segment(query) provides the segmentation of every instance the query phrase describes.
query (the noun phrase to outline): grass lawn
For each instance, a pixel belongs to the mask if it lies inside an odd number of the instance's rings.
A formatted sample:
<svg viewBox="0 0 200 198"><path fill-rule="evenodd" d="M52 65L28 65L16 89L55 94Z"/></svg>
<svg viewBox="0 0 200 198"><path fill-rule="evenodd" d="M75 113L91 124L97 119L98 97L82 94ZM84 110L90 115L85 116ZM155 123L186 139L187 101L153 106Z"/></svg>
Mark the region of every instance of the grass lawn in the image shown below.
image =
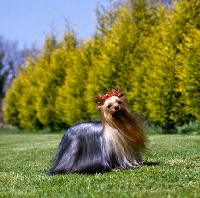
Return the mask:
<svg viewBox="0 0 200 198"><path fill-rule="evenodd" d="M149 197L162 198L160 197L200 198L200 136L166 135L155 135L149 136L150 142L149 151L142 155L147 165L137 169L131 170L115 171L103 174L87 175L71 174L48 177L44 174L48 169L50 165L50 161L60 141L62 134L39 134L35 133L29 134L15 134L0 132L0 197L46 197L50 198L75 197L99 197L103 198L132 197Z"/></svg>

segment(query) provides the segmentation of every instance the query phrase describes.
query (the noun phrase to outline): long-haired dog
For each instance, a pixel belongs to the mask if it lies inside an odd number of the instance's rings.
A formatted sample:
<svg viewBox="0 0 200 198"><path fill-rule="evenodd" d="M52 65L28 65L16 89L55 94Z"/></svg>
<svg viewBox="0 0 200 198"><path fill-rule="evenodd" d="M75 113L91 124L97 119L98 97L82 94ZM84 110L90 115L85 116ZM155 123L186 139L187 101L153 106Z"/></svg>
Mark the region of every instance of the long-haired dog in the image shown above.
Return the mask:
<svg viewBox="0 0 200 198"><path fill-rule="evenodd" d="M99 95L93 97L101 117L101 121L92 121L79 123L69 128L62 138L55 159L54 165L47 174L48 175L67 173L90 173L88 174L108 172L114 169L128 169L137 167L143 165L143 161L139 152L145 151L146 147L147 139L143 133L143 132L136 117L129 111L128 104L123 92L119 86L116 86L115 90L103 96Z"/></svg>

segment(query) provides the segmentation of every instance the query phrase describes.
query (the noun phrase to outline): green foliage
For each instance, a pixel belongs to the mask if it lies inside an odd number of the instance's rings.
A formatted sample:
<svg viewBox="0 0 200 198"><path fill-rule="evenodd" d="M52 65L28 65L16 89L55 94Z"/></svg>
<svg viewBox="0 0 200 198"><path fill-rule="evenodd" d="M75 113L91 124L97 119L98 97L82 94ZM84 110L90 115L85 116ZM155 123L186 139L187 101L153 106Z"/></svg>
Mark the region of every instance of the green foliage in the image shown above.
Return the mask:
<svg viewBox="0 0 200 198"><path fill-rule="evenodd" d="M20 100L20 95L22 92L22 90L25 85L23 84L22 77L21 79L19 74L19 78L15 79L13 82L12 89L10 88L7 90L5 104L5 109L4 114L5 120L6 122L18 127L20 127L19 112L20 107L20 103L19 98Z"/></svg>
<svg viewBox="0 0 200 198"><path fill-rule="evenodd" d="M10 91L8 91L5 102L6 104L5 112L5 116L6 120L9 124L16 125L16 122L20 123L17 126L24 129L39 129L43 127L43 126L58 130L59 128L66 127L66 124L62 122L57 114L55 107L55 102L57 98L58 94L57 94L60 87L63 83L66 76L66 71L69 66L68 61L68 51L71 51L74 47L73 45L71 49L68 45L69 43L65 45L64 41L59 45L55 45L54 38L48 38L47 36L45 47L42 55L38 55L36 60L27 59L27 64L23 71L19 72L16 82L14 81ZM13 117L11 102L14 103L15 106L18 105L15 111L15 120L17 121L12 121ZM13 102L13 96L13 95L18 99ZM73 37L69 33L68 37Z"/></svg>
<svg viewBox="0 0 200 198"><path fill-rule="evenodd" d="M90 175L82 174L70 174L47 177L45 173L48 169L50 164L50 160L58 145L62 135L58 134L11 134L0 131L0 139L1 147L0 151L1 161L0 170L1 180L0 191L1 197L67 197L71 198L78 197L103 197L108 198L125 197L149 197L153 198L162 197L190 197L199 198L200 178L199 164L200 160L200 136L164 135L156 135L150 136L151 143L148 152L142 155L147 165L133 170L114 171L107 173Z"/></svg>
<svg viewBox="0 0 200 198"><path fill-rule="evenodd" d="M180 134L186 134L199 135L200 133L200 123L196 122L194 122L190 121L189 123L182 126L178 126L176 127L177 129L177 133Z"/></svg>
<svg viewBox="0 0 200 198"><path fill-rule="evenodd" d="M174 15L174 24L178 24L179 30L177 34L181 40L177 45L178 52L176 58L175 64L176 68L176 75L179 81L177 88L180 94L181 92L180 103L185 113L194 117L200 122L200 62L200 44L199 40L200 36L200 25L199 27L200 21L200 1L190 1L189 3L185 1L181 1L175 5L176 11ZM190 12L187 11L190 10Z"/></svg>
<svg viewBox="0 0 200 198"><path fill-rule="evenodd" d="M178 0L171 9L153 1L137 0L126 0L118 4L113 3L110 8L99 7L96 11L98 23L94 36L81 42L77 41L76 34L72 31L64 34L63 39L59 42L53 37L47 37L46 41L41 54L36 56L34 60L28 59L26 66L19 74L7 94L6 99L5 116L8 123L26 129L36 129L47 127L56 130L67 127L77 122L99 118L91 97L101 92L106 93L119 84L125 92L130 104L131 110L136 112L147 118L150 123L163 128L163 132L179 132L178 127L195 120L200 121L200 25L200 1Z"/></svg>
<svg viewBox="0 0 200 198"><path fill-rule="evenodd" d="M59 87L62 85L65 77L65 67L66 55L62 50L58 49L56 49L51 55L50 60L49 58L49 63L47 62L46 57L42 57L40 61L39 70L37 75L42 74L40 84L39 82L38 93L36 103L36 108L38 117L44 125L53 129L58 129L60 123L55 110L55 102L56 100Z"/></svg>
<svg viewBox="0 0 200 198"><path fill-rule="evenodd" d="M79 50L75 49L73 52L68 58L68 67L65 68L66 77L63 83L59 88L57 94L57 99L55 105L56 111L60 118L62 122L68 124L66 125L71 125L77 122L83 121L83 120L87 118L87 114L86 103L84 96L85 89L86 85L87 71L87 64L84 59L83 53Z"/></svg>

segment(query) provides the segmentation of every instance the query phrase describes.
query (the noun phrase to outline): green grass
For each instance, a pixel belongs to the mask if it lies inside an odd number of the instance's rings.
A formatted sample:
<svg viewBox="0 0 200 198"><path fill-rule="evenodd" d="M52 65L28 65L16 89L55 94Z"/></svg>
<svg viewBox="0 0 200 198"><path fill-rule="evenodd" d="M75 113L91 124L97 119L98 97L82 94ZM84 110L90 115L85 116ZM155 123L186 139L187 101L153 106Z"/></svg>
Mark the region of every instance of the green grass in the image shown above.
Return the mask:
<svg viewBox="0 0 200 198"><path fill-rule="evenodd" d="M50 165L50 161L60 141L62 134L15 134L0 132L0 197L32 197L37 198L46 197L50 198L75 197L99 197L103 198L130 197L156 197L154 198L166 197L195 198L200 197L200 136L166 135L153 135L149 137L150 140L149 151L142 155L147 165L137 169L132 170L114 171L109 173L92 175L81 175L77 174L59 175L48 177L45 174Z"/></svg>

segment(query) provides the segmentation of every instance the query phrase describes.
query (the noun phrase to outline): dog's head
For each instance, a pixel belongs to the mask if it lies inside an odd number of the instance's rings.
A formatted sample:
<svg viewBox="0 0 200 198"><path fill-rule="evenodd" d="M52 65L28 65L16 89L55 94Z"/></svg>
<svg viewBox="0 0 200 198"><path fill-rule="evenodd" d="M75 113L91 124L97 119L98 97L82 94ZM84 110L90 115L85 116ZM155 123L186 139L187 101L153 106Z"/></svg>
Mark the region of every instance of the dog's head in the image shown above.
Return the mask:
<svg viewBox="0 0 200 198"><path fill-rule="evenodd" d="M97 106L97 109L103 113L104 115L104 117L110 116L116 114L125 109L127 109L128 104L127 101L127 100L123 92L120 87L121 86L116 86L114 90L107 94L102 96L103 95L94 96L93 98Z"/></svg>

